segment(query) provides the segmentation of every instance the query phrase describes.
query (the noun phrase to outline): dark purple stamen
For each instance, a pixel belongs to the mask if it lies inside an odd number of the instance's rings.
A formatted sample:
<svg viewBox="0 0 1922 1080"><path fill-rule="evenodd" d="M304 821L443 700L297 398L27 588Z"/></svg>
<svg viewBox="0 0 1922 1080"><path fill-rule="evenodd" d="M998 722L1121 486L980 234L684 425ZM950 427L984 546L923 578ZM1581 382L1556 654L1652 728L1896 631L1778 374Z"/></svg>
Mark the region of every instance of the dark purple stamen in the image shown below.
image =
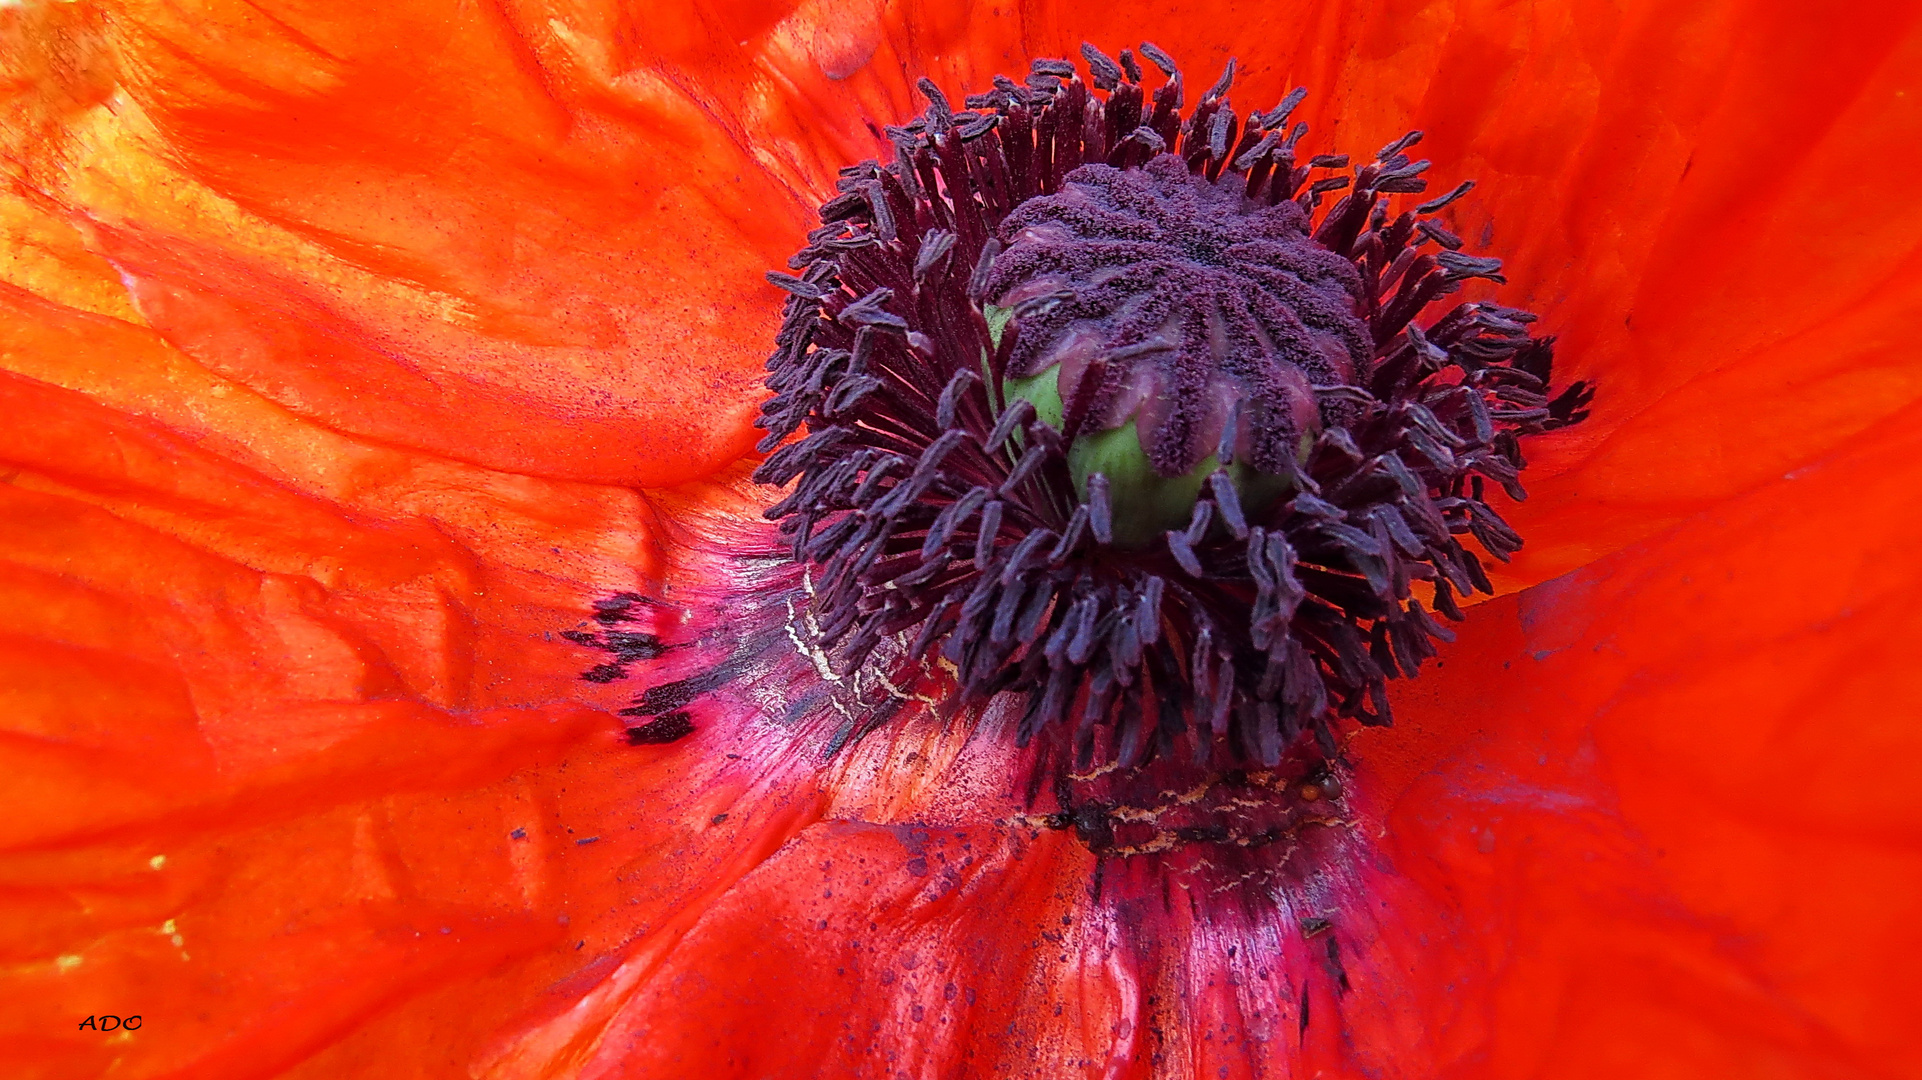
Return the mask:
<svg viewBox="0 0 1922 1080"><path fill-rule="evenodd" d="M1485 480L1521 499L1519 438L1581 420L1592 392L1580 382L1550 398L1551 339L1531 336L1532 314L1476 301L1418 320L1470 277L1501 281L1499 260L1462 254L1460 239L1430 219L1471 186L1395 214L1387 197L1426 190L1413 131L1351 169L1345 156L1296 157L1305 124L1287 125L1302 89L1264 114L1230 107L1233 67L1182 117L1182 78L1165 52L1144 43L1139 53L1167 79L1150 93L1134 56L1082 49L1093 88L1064 60L1037 60L1025 85L1002 78L958 112L924 79L925 115L889 132L895 158L846 168L805 249L768 280L791 294L769 366L759 481L793 487L768 513L809 575L808 624L836 672L882 663L903 681L938 656L957 685L950 709L1011 693L1022 703L1013 736L1062 777L1096 763L1191 762L1228 793L1240 767L1270 769L1301 749L1326 798L1341 790L1320 762L1335 755L1334 722L1389 723L1385 680L1415 673L1450 634L1428 612L1461 619L1456 596L1492 588L1467 539L1504 561L1522 542L1485 499ZM1216 456L1187 520L1147 546L1117 544L1113 477L1072 475L1070 446L1133 417L1155 472L1172 478ZM1009 382L1054 368L1063 408L1059 429L1010 392ZM1282 815L1236 827L1192 821L1177 838L1251 844L1284 832ZM1062 823L1115 845L1113 816L1086 798ZM666 717L685 700L671 685L634 713ZM1242 483L1249 469L1272 480L1260 498ZM879 721L849 720L836 748Z"/></svg>

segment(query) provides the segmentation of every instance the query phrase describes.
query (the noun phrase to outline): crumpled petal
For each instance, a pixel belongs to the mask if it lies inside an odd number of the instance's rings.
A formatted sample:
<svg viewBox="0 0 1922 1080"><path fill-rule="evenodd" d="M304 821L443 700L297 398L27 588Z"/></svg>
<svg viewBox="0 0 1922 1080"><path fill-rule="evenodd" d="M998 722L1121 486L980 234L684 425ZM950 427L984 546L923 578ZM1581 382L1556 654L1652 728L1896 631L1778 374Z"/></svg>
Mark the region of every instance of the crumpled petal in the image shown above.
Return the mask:
<svg viewBox="0 0 1922 1080"><path fill-rule="evenodd" d="M75 103L55 136L29 146L28 179L125 282L141 318L187 355L320 426L486 466L556 477L658 486L708 474L751 448L759 371L779 301L760 276L807 225L810 198L785 187L757 163L737 128L705 111L700 86L665 77L646 48L626 50L553 17L517 22L499 14L404 5L369 11L115 4L94 25L43 31L31 49L88 49L119 85L96 100ZM691 49L696 60L740 54L732 43Z"/></svg>
<svg viewBox="0 0 1922 1080"><path fill-rule="evenodd" d="M710 473L751 443L756 373L778 300L758 280L792 248L837 166L878 150L867 125L901 120L922 106L911 82L924 73L955 89L1092 40L1112 52L1146 34L1184 62L1196 91L1230 54L1242 60L1235 99L1262 108L1294 79L1309 86L1310 137L1360 153L1410 126L1425 128L1438 182L1480 180L1455 224L1474 247L1502 255L1513 285L1503 298L1548 310L1569 374L1607 382L1592 422L1534 453L1534 502L1511 515L1530 542L1503 587L1547 579L1793 467L1914 399L1918 385L1899 332L1917 311L1918 203L1885 194L1917 176L1918 122L1898 91L1922 54L1913 4L1843 21L1774 1L1610 10L1484 11L1475 4L1430 4L1417 13L1319 5L1164 21L1137 4L1047 5L995 17L960 3L813 2L657 12L642 26L613 6L527 6L448 20L431 7L385 6L379 20L213 5L192 15L136 4L105 21L96 63L120 70L128 91L76 108L31 173L127 280L141 314L195 359L326 425L497 467L648 485Z"/></svg>
<svg viewBox="0 0 1922 1080"><path fill-rule="evenodd" d="M1077 895L1091 860L1073 841L1055 833L1027 843L993 828L973 832L828 821L805 831L702 913L701 920L658 965L608 1029L579 1077L858 1075L869 1067L929 1076L1057 1067L1056 1063L1088 1061L1122 1065L1136 1045L1127 1014L1137 990L1105 960L1114 948L1089 947L1088 936L1112 936L1116 928L1073 926Z"/></svg>
<svg viewBox="0 0 1922 1080"><path fill-rule="evenodd" d="M1908 720L1922 704L1922 684L1900 658L1913 634L1913 598L1922 574L1908 553L1919 520L1914 501L1922 412L1910 407L1813 465L1577 573L1478 610L1463 643L1434 675L1407 686L1396 705L1410 724L1356 737L1357 785L1377 801L1389 866L1416 883L1439 918L1386 922L1411 952L1416 934L1449 928L1472 962L1411 980L1426 1011L1459 1012L1486 1031L1472 1075L1857 1075L1913 1072L1922 1062L1905 1013L1922 986L1907 960L1922 943L1916 920L1922 825L1913 794L1922 778L1922 736Z"/></svg>
<svg viewBox="0 0 1922 1080"><path fill-rule="evenodd" d="M997 70L1020 77L1028 56L1076 57L1083 40L1114 54L1146 37L1184 64L1189 96L1201 94L1231 55L1241 62L1231 97L1241 108L1269 108L1295 84L1311 91L1297 115L1311 125L1304 147L1364 156L1412 127L1427 134L1413 153L1437 162L1429 177L1436 192L1473 178L1476 190L1449 210L1470 251L1501 257L1510 285L1478 294L1544 314L1544 329L1559 336L1557 375L1601 383L1591 420L1528 448L1530 502L1503 511L1528 541L1513 565L1493 568L1502 592L1558 576L1794 469L1922 397L1922 373L1907 339L1922 302L1922 131L1910 75L1922 62L1922 7L1900 0L1872 5L1859 18L1833 19L1821 4L1750 0L1676 6L1656 0L1603 7L1573 5L1288 3L1196 9L1175 20L1149 2L1029 4L994 18L965 0L893 6L856 2L803 5L772 34L767 54L798 101L778 116L809 118L806 138L843 147L841 161L859 155L861 123L910 115L925 106L911 86L924 73L948 89L980 89ZM870 56L851 76L851 56Z"/></svg>
<svg viewBox="0 0 1922 1080"><path fill-rule="evenodd" d="M1917 1067L1906 1011L1922 988L1914 971L1922 821L1914 808L1922 685L1900 666L1922 571L1905 555L1918 522L1910 495L1922 477L1922 414L1911 408L1812 466L1567 577L1481 607L1436 672L1400 687L1397 728L1365 730L1350 741L1357 809L1345 852L1263 918L1243 918L1125 861L1102 866L1069 835L1005 811L965 824L844 820L815 824L733 887L636 983L578 1075L796 1077L855 1071L873 1060L912 1074L1029 1067L1060 1076L1377 1076L1862 1075ZM925 793L936 819L954 802Z"/></svg>
<svg viewBox="0 0 1922 1080"><path fill-rule="evenodd" d="M582 972L745 872L810 819L811 787L786 777L717 777L726 748L701 740L641 755L617 737L624 690L579 679L596 654L564 638L608 591L659 589L656 524L647 504L626 489L508 475L319 430L184 360L149 330L9 289L8 356L56 371L100 372L100 397L203 403L205 427L175 430L42 380L0 374L0 414L33 422L0 426L0 776L5 775L0 841L9 1062L36 1075L276 1075L306 1058L393 1076L394 1045L428 1060L478 1058L503 1027L553 1003L543 990ZM144 1016L143 1028L109 1037L75 1025L101 1013ZM387 1046L361 1059L349 1032ZM738 802L768 808L715 821ZM223 423L247 431L247 442L219 436Z"/></svg>
<svg viewBox="0 0 1922 1080"><path fill-rule="evenodd" d="M744 999L811 1034L769 1070L854 1058L825 1006L935 1063L1009 1054L1007 1021L1091 1073L1166 1033L1133 1067L1208 1075L1276 1061L1377 1075L1842 1075L1922 1069L1901 1026L1918 915L1905 638L1917 368L1905 332L1916 314L1915 5L1892 3L1847 20L1781 2L1545 9L1286 5L1182 19L1143 3L1022 7L822 1L623 12L587 4L296 12L275 7L47 6L0 13L18 39L4 122L16 182L0 201L0 416L0 530L7 908L11 1044L49 1075L274 1075L442 1075L447 1061L519 1076L643 1067L659 1038L727 1076ZM1379 860L1331 896L1379 906L1306 942L1167 929L1124 951L1129 924L1084 889L1085 854L1064 833L956 821L957 802L797 769L727 767L724 723L672 748L613 746L610 716L628 691L578 682L584 651L557 638L606 594L661 585L682 517L672 498L627 489L711 476L745 452L775 296L758 279L790 251L838 166L874 151L866 125L912 114L914 77L973 87L1036 56L1146 36L1178 55L1196 93L1230 52L1245 60L1237 102L1263 107L1305 81L1312 135L1364 153L1416 123L1445 174L1483 180L1457 225L1507 261L1515 299L1547 312L1568 373L1604 381L1594 421L1535 448L1534 500L1511 515L1533 543L1505 586L1589 570L1481 608L1441 669L1400 692L1401 728L1357 739ZM927 1039L935 985L900 962L999 933L995 986L965 1035ZM1259 973L1209 952L1318 949L1339 941L1350 988L1311 962L1273 1015L1249 1003ZM145 1034L110 1042L61 1026L108 1009L148 1014ZM962 843L964 910L925 892ZM830 974L858 939L886 944L891 962ZM757 926L831 924L766 948ZM775 978L823 997L770 994Z"/></svg>

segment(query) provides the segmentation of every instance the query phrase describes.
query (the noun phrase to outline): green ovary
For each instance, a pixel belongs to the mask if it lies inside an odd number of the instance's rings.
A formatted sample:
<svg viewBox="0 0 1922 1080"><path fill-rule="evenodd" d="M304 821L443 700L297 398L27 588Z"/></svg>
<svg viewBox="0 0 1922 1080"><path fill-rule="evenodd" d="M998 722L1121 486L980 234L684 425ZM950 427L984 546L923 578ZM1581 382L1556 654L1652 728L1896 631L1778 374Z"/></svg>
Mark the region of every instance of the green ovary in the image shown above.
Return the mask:
<svg viewBox="0 0 1922 1080"><path fill-rule="evenodd" d="M1219 468L1217 456L1210 453L1187 472L1171 478L1158 475L1142 447L1135 420L1131 417L1119 427L1081 434L1069 447L1069 467L1078 498L1087 499L1087 477L1098 473L1108 477L1115 543L1143 547L1169 530L1186 528L1206 479ZM1021 398L1033 404L1038 418L1060 431L1064 423L1064 405L1058 389L1058 365L1030 378L1007 378L1003 384L1004 404ZM1289 489L1285 478L1255 472L1238 461L1227 469L1244 504L1250 511L1266 505ZM983 311L996 347L1013 314L1011 309L986 304Z"/></svg>
<svg viewBox="0 0 1922 1080"><path fill-rule="evenodd" d="M1082 434L1069 447L1069 466L1078 497L1087 498L1087 477L1098 472L1109 479L1115 543L1132 546L1146 545L1168 530L1186 527L1196 500L1208 477L1219 467L1216 456L1210 453L1185 474L1166 478L1156 473L1140 443L1135 420L1131 418L1117 428ZM1027 399L1035 408L1038 418L1060 430L1065 412L1057 384L1058 366L1031 378L1006 380L1007 399ZM1281 479L1254 473L1238 463L1228 469L1238 491L1248 497L1252 487L1259 496L1271 497Z"/></svg>

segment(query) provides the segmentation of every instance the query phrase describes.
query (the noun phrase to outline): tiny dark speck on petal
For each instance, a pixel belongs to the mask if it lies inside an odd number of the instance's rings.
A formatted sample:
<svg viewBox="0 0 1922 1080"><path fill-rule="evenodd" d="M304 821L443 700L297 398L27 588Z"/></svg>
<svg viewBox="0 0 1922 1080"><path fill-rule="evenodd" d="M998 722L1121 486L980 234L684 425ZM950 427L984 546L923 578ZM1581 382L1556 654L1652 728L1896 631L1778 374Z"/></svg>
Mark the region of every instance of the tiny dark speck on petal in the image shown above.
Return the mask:
<svg viewBox="0 0 1922 1080"><path fill-rule="evenodd" d="M912 875L918 877L925 876L928 872L928 863L926 857L916 857L906 862L906 869Z"/></svg>
<svg viewBox="0 0 1922 1080"><path fill-rule="evenodd" d="M727 812L714 815L711 819L711 824L716 825L724 823L728 817Z"/></svg>
<svg viewBox="0 0 1922 1080"><path fill-rule="evenodd" d="M597 842L601 838L598 836L593 836L577 839L576 842L577 846L583 846Z"/></svg>
<svg viewBox="0 0 1922 1080"><path fill-rule="evenodd" d="M515 828L510 834L511 839L522 840L526 839L527 834L525 828Z"/></svg>

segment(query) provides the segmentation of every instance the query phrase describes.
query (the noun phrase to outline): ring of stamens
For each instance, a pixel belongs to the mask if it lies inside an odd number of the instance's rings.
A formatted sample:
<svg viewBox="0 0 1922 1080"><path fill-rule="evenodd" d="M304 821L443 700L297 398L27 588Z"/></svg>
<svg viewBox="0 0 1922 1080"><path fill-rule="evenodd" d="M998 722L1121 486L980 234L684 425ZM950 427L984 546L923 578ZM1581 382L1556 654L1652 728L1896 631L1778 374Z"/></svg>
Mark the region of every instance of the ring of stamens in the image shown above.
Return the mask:
<svg viewBox="0 0 1922 1080"><path fill-rule="evenodd" d="M895 160L846 168L790 273L768 276L790 294L769 367L759 482L792 487L768 512L812 582L807 624L838 671L881 660L904 667L943 661L955 686L950 709L1018 695L1017 742L1042 738L1064 752L1063 767L1138 766L1157 757L1274 767L1292 746L1334 755L1337 719L1389 723L1385 680L1414 673L1451 634L1429 612L1460 620L1456 596L1491 589L1473 544L1504 561L1522 542L1485 498L1487 481L1520 500L1521 437L1582 419L1591 391L1579 383L1550 399L1551 340L1530 334L1531 314L1483 302L1460 303L1423 323L1428 307L1477 277L1501 281L1498 261L1462 254L1462 242L1432 218L1471 185L1394 214L1389 197L1424 190L1413 131L1344 176L1345 156L1296 157L1306 125L1287 123L1304 90L1265 112L1236 113L1228 99L1235 66L1184 115L1182 77L1165 53L1141 46L1165 80L1151 93L1132 53L1117 62L1086 46L1087 81L1066 61L1038 60L1024 85L1002 78L959 111L926 79L927 111L910 125L887 128ZM1340 262L1353 325L1342 365L1300 368L1312 393L1309 422L1281 442L1249 430L1270 402L1241 398L1215 420L1214 461L1186 522L1145 545L1117 541L1111 477L1073 474L1069 452L1097 401L1064 386L1065 416L1052 425L1008 384L1029 369L1047 318L997 305L1033 276L1009 270L1009 224L1048 218L1038 207L1103 168L1131 174L1155 160L1179 163L1211 191L1230 191L1250 213L1292 201L1300 210L1301 243ZM1231 471L1239 453L1278 477L1281 496L1248 502Z"/></svg>

